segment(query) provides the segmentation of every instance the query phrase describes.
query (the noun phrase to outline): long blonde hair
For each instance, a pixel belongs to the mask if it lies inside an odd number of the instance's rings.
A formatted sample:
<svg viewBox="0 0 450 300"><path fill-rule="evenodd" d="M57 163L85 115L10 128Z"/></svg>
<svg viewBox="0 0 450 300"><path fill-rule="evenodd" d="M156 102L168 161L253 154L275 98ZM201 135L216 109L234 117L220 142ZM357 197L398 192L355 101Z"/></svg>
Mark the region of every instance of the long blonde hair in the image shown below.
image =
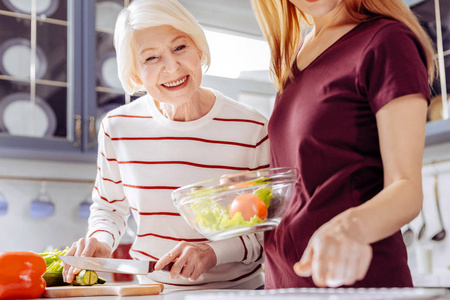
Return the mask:
<svg viewBox="0 0 450 300"><path fill-rule="evenodd" d="M295 61L300 41L305 28L310 22L306 16L293 4L288 0L251 0L259 24L264 35L268 42L271 52L271 65L270 69L273 82L278 92L283 92L286 81L292 76L292 66ZM397 20L403 23L416 35L423 47L426 55L429 78L430 84L433 80L435 75L436 61L434 48L431 40L407 5L401 0L344 0L345 7L349 17L358 22L364 22L378 16L385 16L389 18Z"/></svg>

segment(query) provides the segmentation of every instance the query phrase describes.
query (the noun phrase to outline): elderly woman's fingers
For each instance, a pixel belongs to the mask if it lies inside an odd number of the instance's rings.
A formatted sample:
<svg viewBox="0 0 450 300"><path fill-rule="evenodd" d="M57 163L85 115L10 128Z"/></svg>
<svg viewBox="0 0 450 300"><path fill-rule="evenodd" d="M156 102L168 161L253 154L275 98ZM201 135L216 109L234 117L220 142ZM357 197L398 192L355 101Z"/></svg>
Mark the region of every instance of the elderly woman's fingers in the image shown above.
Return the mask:
<svg viewBox="0 0 450 300"><path fill-rule="evenodd" d="M185 279L189 279L193 277L192 276L194 272L195 266L192 264L185 264L180 272L180 276Z"/></svg>
<svg viewBox="0 0 450 300"><path fill-rule="evenodd" d="M63 273L63 280L68 283L72 282L75 276L75 274L79 273L81 270L72 266L65 264L62 265L64 266ZM85 239L83 238L72 244L72 246L66 254L66 256L80 256L80 255L84 249L85 245Z"/></svg>
<svg viewBox="0 0 450 300"><path fill-rule="evenodd" d="M176 260L171 269L170 274L171 278L175 279L181 276L186 279L192 280L196 280L205 272L216 265L217 261L214 251L208 244L192 244L185 242L181 242L168 253L159 259L155 266L155 270L161 270L166 265L176 259Z"/></svg>
<svg viewBox="0 0 450 300"><path fill-rule="evenodd" d="M66 282L68 282L68 274L71 266L66 264L63 262L62 261L63 266L63 270L62 274L63 276L63 280ZM67 252L66 255L67 256L74 256L74 255L76 251L77 244L75 241Z"/></svg>
<svg viewBox="0 0 450 300"><path fill-rule="evenodd" d="M111 257L111 249L109 245L105 243L101 242L94 238L82 238L73 244L66 254L66 256L102 257ZM66 264L63 264L64 267L63 272L63 278L65 282L70 283L72 282L76 274L77 274L82 270Z"/></svg>
<svg viewBox="0 0 450 300"><path fill-rule="evenodd" d="M172 262L179 259L177 258L181 255L182 251L183 244L181 244L185 242L181 242L178 244L171 250L166 254L159 259L155 265L155 270L158 271L171 262ZM172 266L172 270L175 266L177 268L174 263L174 266Z"/></svg>
<svg viewBox="0 0 450 300"><path fill-rule="evenodd" d="M216 265L217 261L217 257L213 249L207 244L192 244L185 248L183 255L187 258L186 267L193 267L194 271L189 279L192 280L198 280L201 275Z"/></svg>

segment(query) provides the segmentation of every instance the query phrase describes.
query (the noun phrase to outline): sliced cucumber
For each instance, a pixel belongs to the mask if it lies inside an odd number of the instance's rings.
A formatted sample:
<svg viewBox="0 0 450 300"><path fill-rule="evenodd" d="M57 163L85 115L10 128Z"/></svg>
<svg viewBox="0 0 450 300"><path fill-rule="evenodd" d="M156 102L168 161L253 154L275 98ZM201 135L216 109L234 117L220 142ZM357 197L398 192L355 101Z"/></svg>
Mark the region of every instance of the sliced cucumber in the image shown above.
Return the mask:
<svg viewBox="0 0 450 300"><path fill-rule="evenodd" d="M84 286L90 286L96 284L98 280L98 276L96 272L95 271L87 270L82 270L75 278L73 282L73 285Z"/></svg>

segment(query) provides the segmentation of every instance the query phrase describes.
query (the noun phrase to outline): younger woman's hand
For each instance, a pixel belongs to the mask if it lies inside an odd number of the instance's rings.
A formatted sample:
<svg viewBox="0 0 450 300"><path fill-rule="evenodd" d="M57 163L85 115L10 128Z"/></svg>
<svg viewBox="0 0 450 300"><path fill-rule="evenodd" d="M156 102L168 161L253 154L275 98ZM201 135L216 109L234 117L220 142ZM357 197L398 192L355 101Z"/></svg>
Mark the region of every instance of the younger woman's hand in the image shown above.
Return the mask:
<svg viewBox="0 0 450 300"><path fill-rule="evenodd" d="M75 242L74 242L69 250L66 254L66 256L71 256L94 257L103 257L107 258L112 256L112 251L109 245L103 242L98 241L96 238L82 238ZM63 275L64 282L71 283L75 277L81 270L72 266L63 263L64 266Z"/></svg>
<svg viewBox="0 0 450 300"><path fill-rule="evenodd" d="M365 277L372 259L372 247L359 238L360 234L354 223L343 213L323 225L313 234L301 259L294 266L294 271L300 276L307 277L311 276L315 284L320 287L336 287L344 285L351 285Z"/></svg>
<svg viewBox="0 0 450 300"><path fill-rule="evenodd" d="M185 279L193 281L198 280L201 275L216 265L217 259L214 250L207 244L192 244L184 241L179 243L168 253L159 259L155 266L155 270L161 270L166 265L174 261L174 263L170 271L170 276L173 280L180 276Z"/></svg>

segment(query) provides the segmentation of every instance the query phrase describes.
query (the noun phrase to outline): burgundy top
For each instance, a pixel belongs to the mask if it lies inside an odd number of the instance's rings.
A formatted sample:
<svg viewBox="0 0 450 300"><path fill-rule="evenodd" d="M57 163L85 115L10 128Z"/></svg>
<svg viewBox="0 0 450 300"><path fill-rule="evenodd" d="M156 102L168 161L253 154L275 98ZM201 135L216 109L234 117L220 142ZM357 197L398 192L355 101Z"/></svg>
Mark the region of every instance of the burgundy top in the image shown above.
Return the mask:
<svg viewBox="0 0 450 300"><path fill-rule="evenodd" d="M383 172L375 113L391 100L409 94L421 93L430 98L425 56L420 44L411 31L401 23L383 18L374 20L360 24L342 37L302 71L294 67L294 79L286 85L285 91L277 97L269 125L269 135L271 147L271 167L296 167L299 172L293 203L278 228L265 234L266 266L265 264L266 288L315 287L311 277L298 277L293 270L293 264L299 261L312 234L323 224L341 212L369 200L383 189ZM373 259L366 277L361 281L356 283L354 287L402 287L413 286L407 262L407 255L400 231L393 235L373 244Z"/></svg>

